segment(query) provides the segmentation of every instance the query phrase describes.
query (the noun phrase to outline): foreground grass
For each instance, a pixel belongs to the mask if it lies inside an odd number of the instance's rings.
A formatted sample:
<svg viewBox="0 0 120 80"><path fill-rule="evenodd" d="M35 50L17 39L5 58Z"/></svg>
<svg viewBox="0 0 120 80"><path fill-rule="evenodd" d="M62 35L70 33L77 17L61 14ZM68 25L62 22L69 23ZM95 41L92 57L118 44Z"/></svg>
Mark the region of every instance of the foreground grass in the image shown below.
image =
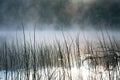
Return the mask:
<svg viewBox="0 0 120 80"><path fill-rule="evenodd" d="M98 37L96 42L89 42L85 37L84 39L84 43L81 43L80 40L81 37L78 34L75 39L70 36L68 36L70 40L70 43L63 33L63 38L64 42L62 43L58 40L57 39L53 42L56 44L49 44L42 42L44 43L38 44L35 40L35 34L34 37L34 43L27 42L25 38L26 38L24 31L23 30L24 39L23 44L19 43L17 38L15 42L11 42L10 44L5 41L4 42L0 48L0 74L1 74L0 78L3 80L119 80L120 78L119 62L120 60L120 46L119 41L118 41L109 35L107 33L107 38L104 34L102 34L102 38ZM84 44L84 46L80 46ZM108 39L107 41L106 38Z"/></svg>

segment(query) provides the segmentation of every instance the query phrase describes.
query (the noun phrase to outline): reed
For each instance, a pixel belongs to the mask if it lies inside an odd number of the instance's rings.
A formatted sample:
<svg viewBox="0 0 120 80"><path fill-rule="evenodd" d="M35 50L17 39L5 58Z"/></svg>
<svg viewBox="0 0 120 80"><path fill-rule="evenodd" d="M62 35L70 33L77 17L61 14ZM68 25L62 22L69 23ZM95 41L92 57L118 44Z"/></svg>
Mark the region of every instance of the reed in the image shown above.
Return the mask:
<svg viewBox="0 0 120 80"><path fill-rule="evenodd" d="M109 77L105 80L116 80L120 79L119 74L120 69L119 65L120 59L120 45L118 41L113 37L110 36L109 33L102 33L102 37L101 39L99 35L97 38L98 39L96 43L90 42L85 38L84 39L85 45L84 47L80 47L81 45L80 40L81 38L78 33L78 36L77 34L75 39L70 36L65 37L67 36L62 32L64 41L62 44L56 37L55 43L57 44L48 44L44 42L40 44L37 44L35 38L35 28L34 31L34 43L27 42L24 27L23 25L23 31L24 43L19 43L16 35L16 41L10 42L12 43L7 43L5 39L5 41L0 48L0 73L6 77L2 77L2 80L102 80L106 79L104 75L106 75ZM83 66L88 72L88 75L84 76ZM70 40L71 38L71 42L67 42L67 37L69 37ZM107 42L106 40L106 36L108 40Z"/></svg>

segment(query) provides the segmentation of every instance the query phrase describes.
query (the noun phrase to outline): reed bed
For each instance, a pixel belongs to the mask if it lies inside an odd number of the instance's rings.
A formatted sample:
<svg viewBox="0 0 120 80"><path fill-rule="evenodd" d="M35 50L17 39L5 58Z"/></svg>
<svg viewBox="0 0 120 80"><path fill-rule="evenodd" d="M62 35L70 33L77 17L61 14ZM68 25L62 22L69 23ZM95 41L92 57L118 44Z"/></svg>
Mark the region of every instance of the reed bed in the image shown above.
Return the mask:
<svg viewBox="0 0 120 80"><path fill-rule="evenodd" d="M1 44L0 51L0 80L119 80L120 78L120 66L119 68L120 62L120 43L113 37L112 37L108 34L107 33L107 38L108 40L106 42L106 34L105 36L103 32L101 35L103 37L98 36L96 42L89 42L86 37L85 39L84 37L84 43L85 45L81 47L81 44L84 44L80 42L81 37L78 34L75 39L70 36L68 36L71 41L69 42L63 32L63 38L64 42L62 43L56 38L57 39L53 42L56 44L48 44L44 42L40 44L38 44L35 40L35 32L34 35L34 43L27 42L24 30L23 31L24 39L23 44L18 42L17 37L16 40L8 44L6 40L3 41L5 42Z"/></svg>

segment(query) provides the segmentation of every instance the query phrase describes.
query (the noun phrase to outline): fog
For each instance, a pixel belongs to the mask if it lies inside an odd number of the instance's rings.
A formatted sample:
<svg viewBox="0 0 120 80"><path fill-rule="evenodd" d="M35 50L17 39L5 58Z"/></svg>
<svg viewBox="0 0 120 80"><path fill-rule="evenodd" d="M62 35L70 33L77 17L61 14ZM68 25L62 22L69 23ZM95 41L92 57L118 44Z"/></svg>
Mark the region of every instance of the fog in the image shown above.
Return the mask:
<svg viewBox="0 0 120 80"><path fill-rule="evenodd" d="M59 31L49 30L43 30L45 31L36 30L34 34L34 31L30 30L29 30L24 32L26 34L23 34L23 31L1 31L0 34L0 42L2 43L6 41L7 43L11 43L11 42L16 44L17 42L21 44L24 42L24 37L25 35L25 40L26 42L31 44L34 43L34 39L35 41L35 43L44 44L42 43L50 45L48 44L51 44L53 45L54 44L58 41L61 43L65 43L65 39L68 43L73 41L71 40L77 40L75 39L79 38L81 46L82 44L83 46L85 42L86 44L86 40L92 43L98 42L100 38L102 41L103 37L105 37L105 40L108 41L109 41L109 34L113 40L113 37L116 41L120 41L119 35L120 33L119 31L100 31L90 30L92 31L84 30L85 31L81 30L73 30L69 31L71 30L62 31L58 30ZM104 33L104 36L103 35Z"/></svg>
<svg viewBox="0 0 120 80"><path fill-rule="evenodd" d="M118 0L0 0L0 30L18 30L22 29L21 26L23 23L26 29L30 29L35 25L37 25L38 29L42 30L47 29L57 30L64 29L70 29L68 30L77 29L96 29L98 30L102 28L107 28L113 30L118 30L120 25L120 1Z"/></svg>
<svg viewBox="0 0 120 80"><path fill-rule="evenodd" d="M23 41L23 29L24 29L26 34L25 35L27 41L34 38L34 28L36 29L35 36L37 41L41 42L42 41L45 39L49 41L49 38L51 38L51 42L56 37L60 39L63 38L63 34L61 33L69 34L73 37L77 36L72 34L80 33L81 36L82 34L82 38L84 33L86 37L87 36L91 37L87 39L93 39L94 40L96 36L95 34L100 32L101 31L110 31L110 34L115 36L117 39L119 35L120 25L120 1L118 0L72 0L0 0L0 41L4 41L5 37L6 39L6 40L10 41L14 39L19 38L18 40Z"/></svg>

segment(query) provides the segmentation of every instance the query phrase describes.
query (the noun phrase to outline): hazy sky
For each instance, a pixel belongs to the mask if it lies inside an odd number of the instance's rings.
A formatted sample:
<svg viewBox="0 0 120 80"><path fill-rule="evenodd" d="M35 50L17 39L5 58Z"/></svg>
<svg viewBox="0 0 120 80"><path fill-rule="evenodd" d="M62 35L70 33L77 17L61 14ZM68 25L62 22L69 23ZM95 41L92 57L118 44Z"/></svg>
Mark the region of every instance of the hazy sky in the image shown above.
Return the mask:
<svg viewBox="0 0 120 80"><path fill-rule="evenodd" d="M36 24L38 28L43 29L56 29L54 30L61 29L91 29L89 28L99 29L105 26L109 27L111 29L116 29L120 28L120 0L0 0L0 29L21 29L21 23L24 24L25 28L29 29L30 28L34 26Z"/></svg>

